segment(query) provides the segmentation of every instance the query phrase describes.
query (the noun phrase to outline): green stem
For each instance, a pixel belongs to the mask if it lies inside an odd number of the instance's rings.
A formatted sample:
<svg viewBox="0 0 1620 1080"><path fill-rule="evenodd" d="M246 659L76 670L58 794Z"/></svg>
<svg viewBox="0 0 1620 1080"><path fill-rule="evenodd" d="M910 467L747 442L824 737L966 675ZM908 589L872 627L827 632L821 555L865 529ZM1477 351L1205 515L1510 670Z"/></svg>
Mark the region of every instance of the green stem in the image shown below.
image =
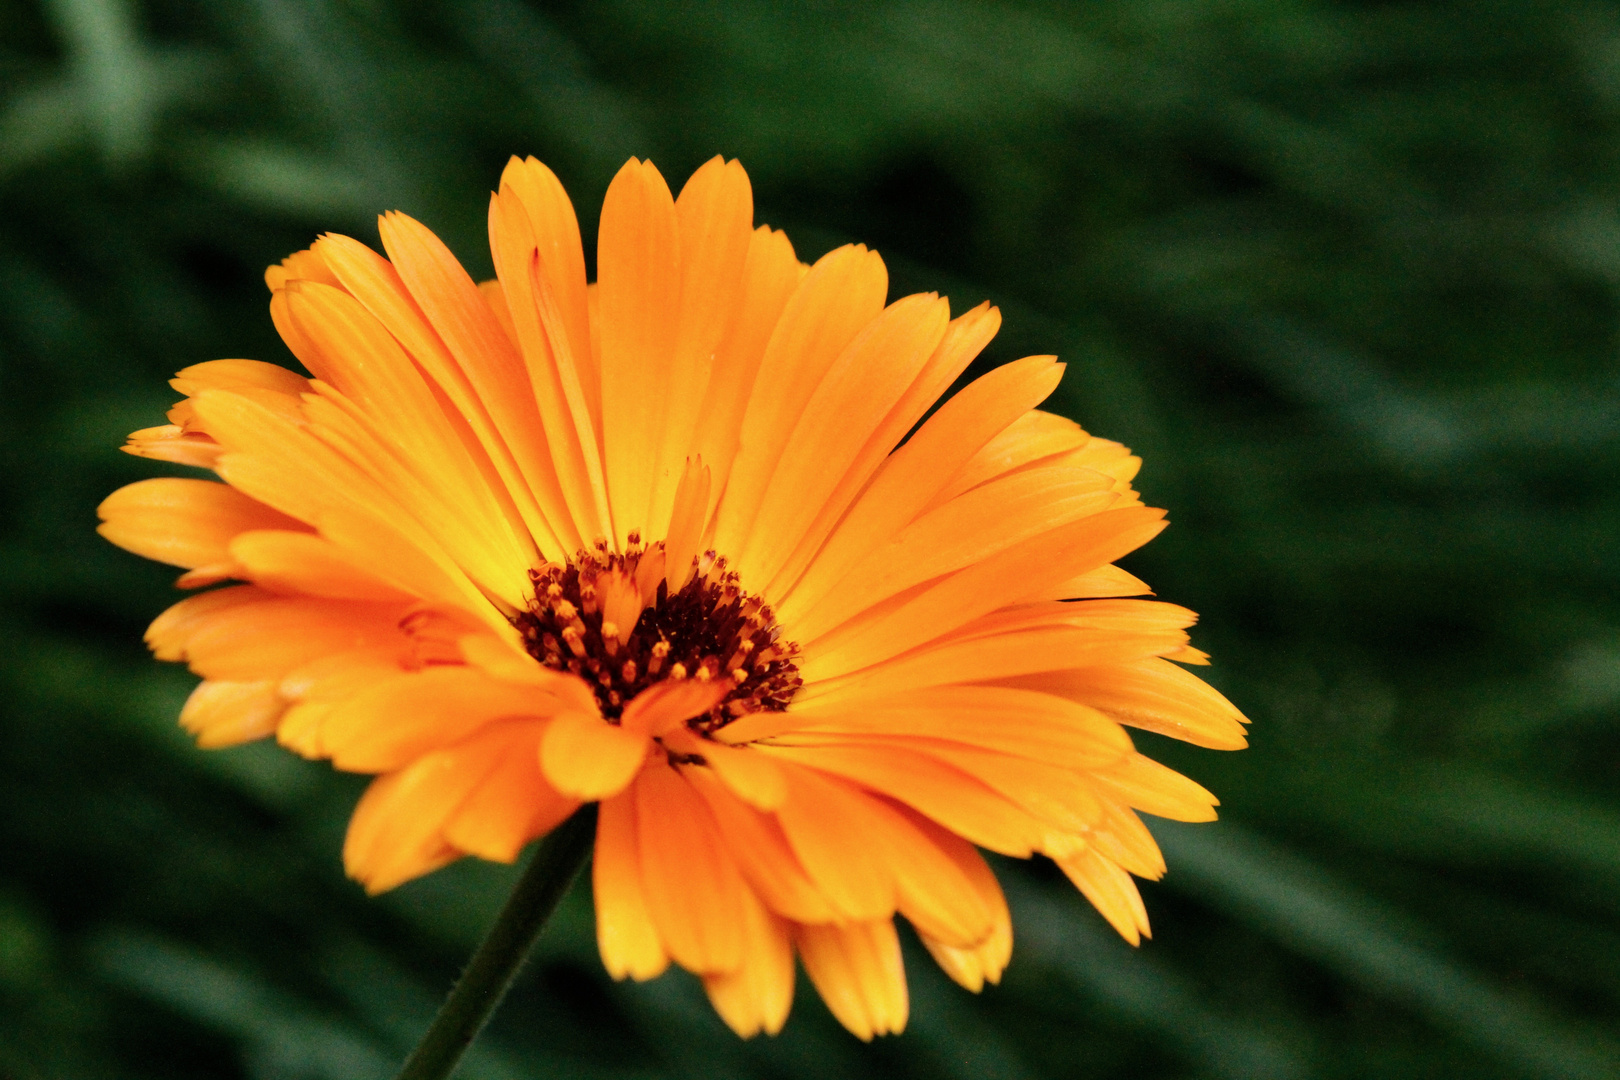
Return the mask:
<svg viewBox="0 0 1620 1080"><path fill-rule="evenodd" d="M429 1028L397 1076L397 1080L443 1080L448 1077L506 993L540 933L573 882L591 850L596 817L594 804L587 804L543 839L491 928Z"/></svg>

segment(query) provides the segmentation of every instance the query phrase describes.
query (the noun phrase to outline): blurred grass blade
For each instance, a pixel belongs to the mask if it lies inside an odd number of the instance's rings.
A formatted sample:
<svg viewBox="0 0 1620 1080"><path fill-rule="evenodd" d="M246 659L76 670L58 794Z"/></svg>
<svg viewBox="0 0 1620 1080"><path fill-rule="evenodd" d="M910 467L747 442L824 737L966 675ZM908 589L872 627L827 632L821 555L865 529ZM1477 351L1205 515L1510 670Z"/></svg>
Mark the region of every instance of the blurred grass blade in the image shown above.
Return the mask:
<svg viewBox="0 0 1620 1080"><path fill-rule="evenodd" d="M345 160L334 160L323 154L265 139L219 139L198 144L192 153L191 162L197 176L230 197L272 213L328 215L363 222L377 210L376 192Z"/></svg>
<svg viewBox="0 0 1620 1080"><path fill-rule="evenodd" d="M1425 400L1401 388L1368 359L1319 338L1299 326L1281 318L1249 319L1231 317L1227 321L1235 337L1246 345L1257 366L1280 383L1286 391L1326 410L1365 440L1401 461L1427 467L1474 449L1471 428L1458 423Z"/></svg>
<svg viewBox="0 0 1620 1080"><path fill-rule="evenodd" d="M1404 1004L1526 1073L1549 1080L1610 1080L1620 1073L1620 1055L1611 1043L1567 1029L1535 1001L1501 990L1435 950L1416 944L1403 919L1333 878L1308 861L1230 823L1197 828L1155 821L1152 829L1173 869L1166 881L1369 988Z"/></svg>
<svg viewBox="0 0 1620 1080"><path fill-rule="evenodd" d="M0 178L63 153L88 135L83 98L78 81L60 75L13 92L0 110Z"/></svg>
<svg viewBox="0 0 1620 1080"><path fill-rule="evenodd" d="M196 110L211 98L210 87L223 74L223 66L213 52L192 47L153 49L141 37L132 0L48 0L46 7L66 47L71 90L64 86L57 96L22 102L27 111L15 119L36 125L35 143L58 142L81 129L92 136L106 162L124 166L150 156L156 143L156 129L165 110L179 103ZM64 94L70 94L74 105L69 106Z"/></svg>
<svg viewBox="0 0 1620 1080"><path fill-rule="evenodd" d="M86 114L105 157L114 162L126 162L145 155L155 126L158 103L151 77L149 57L137 34L132 4L125 0L49 0L49 9L68 46L73 71L81 89Z"/></svg>
<svg viewBox="0 0 1620 1080"><path fill-rule="evenodd" d="M1394 848L1418 851L1443 861L1506 862L1532 866L1550 864L1592 875L1605 884L1611 910L1620 910L1613 889L1620 880L1620 810L1592 798L1546 790L1495 771L1453 762L1414 761L1387 771L1384 783L1357 786L1356 792L1346 792L1365 827L1385 833Z"/></svg>
<svg viewBox="0 0 1620 1080"><path fill-rule="evenodd" d="M581 50L557 29L545 12L512 0L471 0L458 10L458 26L474 52L523 90L534 113L543 119L546 132L571 148L586 155L598 170L615 170L629 153L647 145L647 138L624 96L591 75Z"/></svg>
<svg viewBox="0 0 1620 1080"><path fill-rule="evenodd" d="M1175 1047L1184 1059L1212 1075L1237 1080L1292 1080L1312 1075L1306 1061L1294 1048L1245 1017L1220 1013L1200 999L1199 993L1185 978L1161 965L1148 950L1129 947L1101 923L1076 894L1065 892L1058 896L1026 883L1021 874L1001 874L1017 933L1014 963L1050 967L1082 993Z"/></svg>
<svg viewBox="0 0 1620 1080"><path fill-rule="evenodd" d="M907 947L906 960L911 1012L906 1032L941 1075L966 1080L1033 1080L1036 1074L1025 1064L1012 1041L984 1018L977 999L969 998L940 972L925 951Z"/></svg>
<svg viewBox="0 0 1620 1080"><path fill-rule="evenodd" d="M440 1002L439 996L376 949L359 940L352 940L332 950L322 967L329 981L372 1028L384 1036L402 1059L432 1021ZM467 1051L454 1074L457 1080L520 1080L529 1074L488 1032L484 1033Z"/></svg>
<svg viewBox="0 0 1620 1080"><path fill-rule="evenodd" d="M391 1055L347 1025L287 999L247 973L205 957L191 949L144 934L113 931L92 944L91 953L104 973L127 989L162 1004L206 1026L242 1039L259 1075L314 1080L382 1080L391 1074Z"/></svg>

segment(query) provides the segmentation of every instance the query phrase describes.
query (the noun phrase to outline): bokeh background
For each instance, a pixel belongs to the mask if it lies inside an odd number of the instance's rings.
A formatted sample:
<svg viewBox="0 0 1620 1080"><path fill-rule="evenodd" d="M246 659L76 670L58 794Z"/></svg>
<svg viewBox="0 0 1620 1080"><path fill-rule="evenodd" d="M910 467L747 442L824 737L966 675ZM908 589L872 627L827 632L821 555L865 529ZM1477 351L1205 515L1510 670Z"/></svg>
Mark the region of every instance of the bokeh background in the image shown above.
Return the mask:
<svg viewBox="0 0 1620 1080"><path fill-rule="evenodd" d="M511 152L546 159L574 193L590 247L601 192L628 155L651 156L675 186L715 152L742 158L754 181L759 219L787 229L803 258L858 239L882 250L898 294L938 288L960 309L989 297L1007 316L990 360L1056 351L1070 364L1055 407L1146 456L1140 487L1175 525L1128 565L1205 618L1194 639L1217 658L1209 677L1254 718L1252 749L1227 755L1138 739L1224 798L1220 825L1158 829L1173 869L1145 891L1156 939L1133 952L1046 865L1002 866L1019 939L1004 985L971 997L912 949L909 1032L865 1047L843 1033L805 986L784 1034L743 1044L723 1028L683 973L643 985L613 985L594 956L588 890L575 890L513 996L460 1074L470 1080L534 1077L1020 1078L1617 1077L1620 1065L1620 5L1595 3L1210 0L523 3L518 0L0 0L0 1077L386 1078L431 1014L512 879L511 869L465 863L372 901L340 874L339 840L361 782L264 745L201 753L174 725L191 677L148 660L142 627L173 598L172 575L95 537L93 507L113 487L161 470L115 449L174 400L163 380L184 364L231 355L292 362L271 331L261 268L333 229L376 243L375 214L399 207L426 221L484 278L486 196Z"/></svg>

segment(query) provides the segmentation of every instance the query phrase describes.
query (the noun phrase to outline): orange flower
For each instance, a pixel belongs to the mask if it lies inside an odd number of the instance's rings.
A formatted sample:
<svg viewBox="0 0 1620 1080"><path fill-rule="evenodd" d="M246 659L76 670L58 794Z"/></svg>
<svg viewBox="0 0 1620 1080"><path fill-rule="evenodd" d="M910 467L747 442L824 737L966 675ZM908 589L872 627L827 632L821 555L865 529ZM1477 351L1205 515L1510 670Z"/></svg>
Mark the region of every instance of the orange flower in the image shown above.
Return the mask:
<svg viewBox="0 0 1620 1080"><path fill-rule="evenodd" d="M1222 749L1244 745L1241 714L1180 664L1204 662L1186 640L1193 612L1162 602L1114 563L1164 526L1129 486L1139 459L1036 406L1057 386L1063 366L1035 356L988 371L916 426L997 331L999 312L983 304L951 319L946 299L924 293L885 305L887 274L877 253L847 245L805 267L782 233L754 225L750 183L740 165L715 158L674 197L653 165L631 159L610 186L600 220L598 284L588 285L576 216L557 178L537 160L511 161L489 211L496 280L476 285L431 231L397 212L379 222L386 257L335 234L266 271L275 326L312 378L254 360L218 360L181 371L169 424L133 433L130 453L215 470L225 483L168 477L128 485L101 505L103 535L133 552L184 567L183 587L241 582L191 596L159 616L146 636L158 658L187 662L203 679L180 716L204 747L275 735L289 749L376 777L354 813L343 854L347 871L376 893L469 854L506 862L588 800L600 802L593 871L600 953L613 976L648 980L674 962L700 975L719 1014L741 1035L778 1031L790 1007L796 954L836 1017L862 1039L903 1028L908 1000L893 916L903 914L947 974L971 990L998 979L1012 948L1007 904L977 849L1052 857L1119 932L1134 943L1149 925L1131 875L1157 878L1165 864L1135 810L1191 822L1213 819L1214 797L1135 751L1123 724Z"/></svg>

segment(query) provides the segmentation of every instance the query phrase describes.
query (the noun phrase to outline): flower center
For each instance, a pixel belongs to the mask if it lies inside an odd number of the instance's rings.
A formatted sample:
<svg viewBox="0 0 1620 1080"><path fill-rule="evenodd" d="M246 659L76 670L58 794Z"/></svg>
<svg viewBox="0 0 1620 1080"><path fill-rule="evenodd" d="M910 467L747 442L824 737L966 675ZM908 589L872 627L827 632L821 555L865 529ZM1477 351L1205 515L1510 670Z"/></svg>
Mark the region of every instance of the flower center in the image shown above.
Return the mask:
<svg viewBox="0 0 1620 1080"><path fill-rule="evenodd" d="M676 589L666 579L663 541L642 548L634 532L625 553L609 552L604 542L563 564L551 563L529 573L535 589L527 610L512 619L531 655L546 667L575 674L592 685L603 716L616 724L628 702L652 684L668 679L728 680L732 688L713 710L686 721L691 729L707 734L741 716L760 711L783 711L802 682L796 671L797 644L784 641L769 605L739 588L738 576L712 551L702 554Z"/></svg>

